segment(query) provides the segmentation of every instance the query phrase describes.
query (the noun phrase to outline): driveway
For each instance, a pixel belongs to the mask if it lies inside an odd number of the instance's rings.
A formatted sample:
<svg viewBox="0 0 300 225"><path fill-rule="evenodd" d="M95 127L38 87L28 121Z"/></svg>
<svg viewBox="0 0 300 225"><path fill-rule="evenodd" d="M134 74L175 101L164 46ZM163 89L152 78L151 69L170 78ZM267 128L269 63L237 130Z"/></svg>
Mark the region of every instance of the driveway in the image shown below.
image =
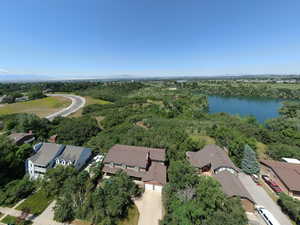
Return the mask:
<svg viewBox="0 0 300 225"><path fill-rule="evenodd" d="M55 205L55 201L53 201L43 212L42 214L41 214L33 220L33 225L63 225L63 223L59 223L59 222L53 220L54 216L54 212L53 208Z"/></svg>
<svg viewBox="0 0 300 225"><path fill-rule="evenodd" d="M159 225L159 220L163 219L162 218L162 208L163 210L162 201L162 197L160 192L156 191L149 190L145 190L144 194L143 195L140 199L136 200L135 203L138 209L140 214L139 218L139 222L138 225Z"/></svg>
<svg viewBox="0 0 300 225"><path fill-rule="evenodd" d="M72 101L71 105L66 108L63 109L58 112L52 114L47 116L46 118L50 120L52 120L56 117L60 116L65 117L75 112L81 108L86 104L86 99L80 96L68 94L48 94L48 96L56 96L68 98Z"/></svg>
<svg viewBox="0 0 300 225"><path fill-rule="evenodd" d="M248 191L252 197L256 202L256 204L264 206L264 207L272 213L275 218L279 221L281 225L292 225L292 224L288 218L281 210L277 203L273 201L262 187L257 185L251 178L243 173L240 173L239 178L242 183L244 186Z"/></svg>

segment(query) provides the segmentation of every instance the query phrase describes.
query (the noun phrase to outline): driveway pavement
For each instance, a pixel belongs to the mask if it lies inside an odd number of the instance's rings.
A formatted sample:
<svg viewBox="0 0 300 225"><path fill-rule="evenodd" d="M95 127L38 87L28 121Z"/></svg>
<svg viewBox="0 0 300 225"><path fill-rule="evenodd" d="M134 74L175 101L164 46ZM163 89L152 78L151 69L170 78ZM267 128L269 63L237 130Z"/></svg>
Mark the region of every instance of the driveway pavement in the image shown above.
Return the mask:
<svg viewBox="0 0 300 225"><path fill-rule="evenodd" d="M135 203L138 209L140 214L139 221L138 225L159 225L159 220L163 219L162 218L162 207L163 209L162 202L161 193L157 191L147 190L146 189L143 195L140 199L136 200Z"/></svg>
<svg viewBox="0 0 300 225"><path fill-rule="evenodd" d="M47 116L46 118L50 120L52 120L56 117L60 116L65 117L75 112L81 108L86 104L86 99L80 96L68 94L48 94L48 96L58 96L68 98L72 101L71 105L66 108L63 109L58 112L52 114Z"/></svg>
<svg viewBox="0 0 300 225"><path fill-rule="evenodd" d="M257 185L250 177L242 173L238 176L240 180L244 186L248 191L252 197L256 202L256 204L264 206L264 207L272 213L275 218L279 221L281 225L292 225L292 224L288 218L281 210L277 203L273 201L270 197L262 187Z"/></svg>
<svg viewBox="0 0 300 225"><path fill-rule="evenodd" d="M41 214L33 220L33 225L63 225L63 223L60 223L53 220L54 216L54 213L53 208L55 205L55 201L54 201L45 209L47 210L44 210L42 214Z"/></svg>

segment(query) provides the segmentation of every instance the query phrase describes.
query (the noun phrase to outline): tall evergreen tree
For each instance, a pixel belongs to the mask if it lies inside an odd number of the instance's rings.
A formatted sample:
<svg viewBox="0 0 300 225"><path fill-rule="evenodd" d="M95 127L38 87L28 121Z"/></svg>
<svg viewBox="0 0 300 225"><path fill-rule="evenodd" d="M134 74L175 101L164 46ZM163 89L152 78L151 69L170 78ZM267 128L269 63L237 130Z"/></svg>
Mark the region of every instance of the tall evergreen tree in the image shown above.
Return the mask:
<svg viewBox="0 0 300 225"><path fill-rule="evenodd" d="M244 153L241 165L242 170L246 173L249 174L258 174L260 170L259 164L257 160L255 151L248 145L246 144L244 148Z"/></svg>

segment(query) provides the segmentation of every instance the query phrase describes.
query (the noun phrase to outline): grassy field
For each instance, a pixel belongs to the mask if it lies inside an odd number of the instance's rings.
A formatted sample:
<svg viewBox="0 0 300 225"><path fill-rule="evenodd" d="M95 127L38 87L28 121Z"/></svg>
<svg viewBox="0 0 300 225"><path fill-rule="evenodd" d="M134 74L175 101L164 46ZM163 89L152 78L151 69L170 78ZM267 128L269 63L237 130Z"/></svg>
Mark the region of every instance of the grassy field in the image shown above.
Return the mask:
<svg viewBox="0 0 300 225"><path fill-rule="evenodd" d="M104 100L98 99L93 98L89 96L84 96L84 97L86 100L86 104L85 106L93 104L110 104L110 102ZM69 117L80 117L82 114L83 109L81 109L76 112L70 115Z"/></svg>
<svg viewBox="0 0 300 225"><path fill-rule="evenodd" d="M16 224L17 218L12 216L8 216L10 215L7 216L3 219L1 221L2 223L7 224ZM26 225L30 225L33 223L30 221L26 221L25 225L26 223Z"/></svg>
<svg viewBox="0 0 300 225"><path fill-rule="evenodd" d="M128 214L128 218L125 219L119 222L118 225L136 225L138 224L139 216L139 212L136 206L134 205L133 207L129 209Z"/></svg>
<svg viewBox="0 0 300 225"><path fill-rule="evenodd" d="M54 96L56 97L48 97L41 99L40 99L24 102L9 104L7 104L0 106L0 115L19 113L33 113L41 117L44 117L66 107L71 104L71 100L63 97L58 97Z"/></svg>
<svg viewBox="0 0 300 225"><path fill-rule="evenodd" d="M40 190L27 198L27 199L16 208L17 210L21 210L25 208L30 209L30 213L36 215L38 215L42 213L48 206L53 200L53 198L47 198L45 192L44 192Z"/></svg>

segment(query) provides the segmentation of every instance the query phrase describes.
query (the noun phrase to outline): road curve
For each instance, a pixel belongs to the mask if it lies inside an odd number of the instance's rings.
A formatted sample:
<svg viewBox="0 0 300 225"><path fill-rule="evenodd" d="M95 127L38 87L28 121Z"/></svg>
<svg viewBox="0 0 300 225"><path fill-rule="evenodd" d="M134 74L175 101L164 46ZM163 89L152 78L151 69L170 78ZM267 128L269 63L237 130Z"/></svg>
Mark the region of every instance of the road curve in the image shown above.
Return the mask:
<svg viewBox="0 0 300 225"><path fill-rule="evenodd" d="M51 121L55 118L59 116L65 117L75 112L81 108L86 104L86 99L80 96L69 94L49 94L46 96L55 96L64 97L69 99L73 102L68 107L61 110L57 112L47 116L46 118Z"/></svg>

